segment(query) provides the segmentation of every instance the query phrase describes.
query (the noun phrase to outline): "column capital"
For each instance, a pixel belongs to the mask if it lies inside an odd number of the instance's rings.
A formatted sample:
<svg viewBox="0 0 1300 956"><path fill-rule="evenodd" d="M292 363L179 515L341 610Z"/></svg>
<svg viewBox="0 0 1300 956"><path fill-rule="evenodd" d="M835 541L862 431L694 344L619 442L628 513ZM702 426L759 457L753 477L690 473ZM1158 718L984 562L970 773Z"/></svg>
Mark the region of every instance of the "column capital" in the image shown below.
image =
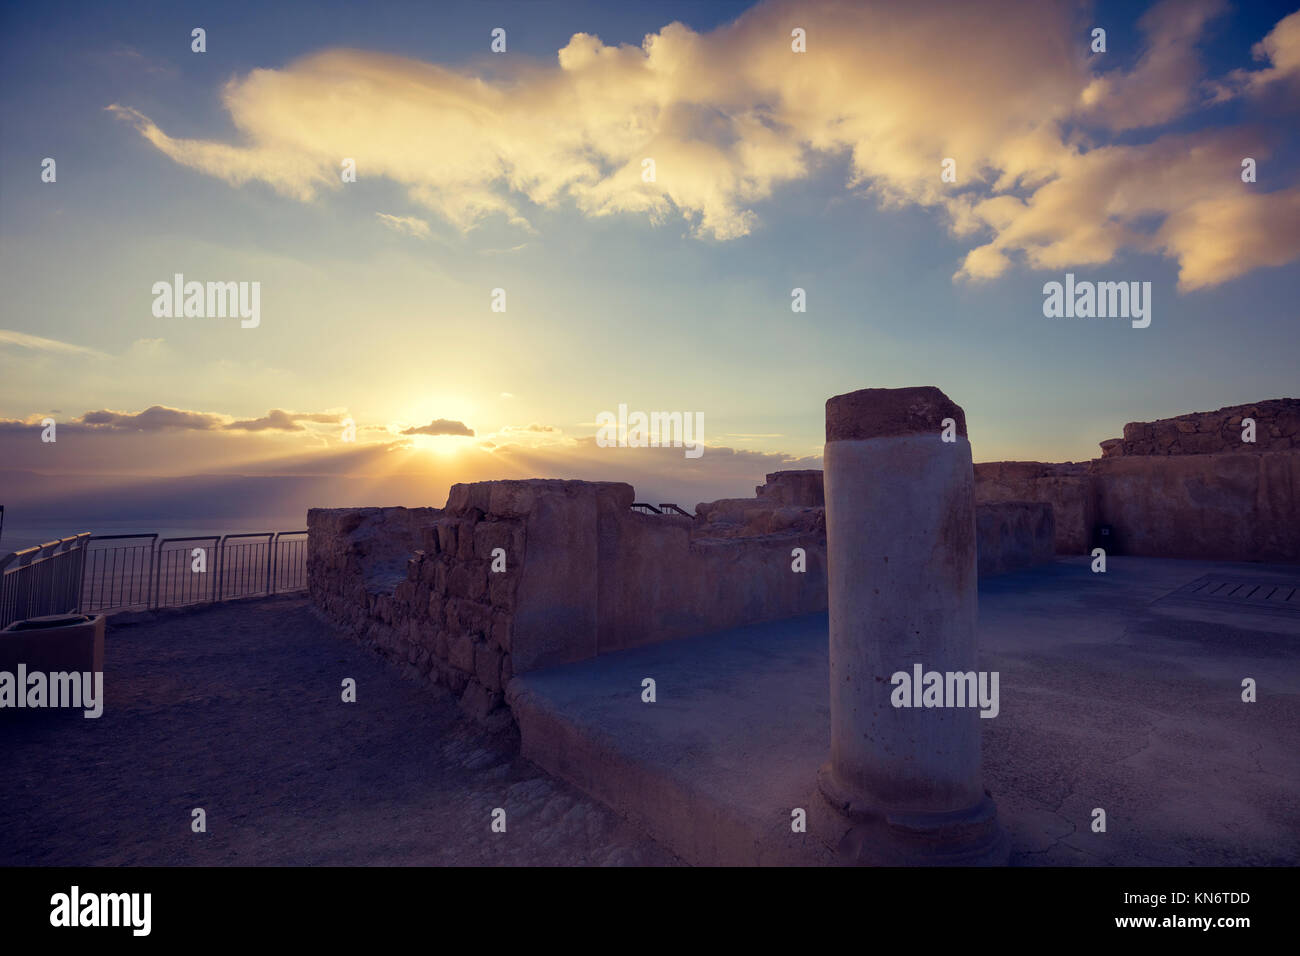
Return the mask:
<svg viewBox="0 0 1300 956"><path fill-rule="evenodd" d="M934 385L893 389L883 388L862 389L833 397L826 401L826 442L865 439L942 431L944 419L951 418L956 422L956 434L966 437L967 433L964 411Z"/></svg>

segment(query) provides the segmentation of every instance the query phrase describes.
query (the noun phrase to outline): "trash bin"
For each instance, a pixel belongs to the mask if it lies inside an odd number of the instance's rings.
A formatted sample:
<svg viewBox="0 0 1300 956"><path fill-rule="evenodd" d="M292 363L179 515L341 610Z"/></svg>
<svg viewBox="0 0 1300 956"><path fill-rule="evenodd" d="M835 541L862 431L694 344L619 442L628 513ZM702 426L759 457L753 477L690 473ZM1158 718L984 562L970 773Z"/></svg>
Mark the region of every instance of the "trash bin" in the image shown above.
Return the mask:
<svg viewBox="0 0 1300 956"><path fill-rule="evenodd" d="M17 621L0 631L0 670L14 673L18 663L23 663L28 671L55 672L103 672L105 615L59 614Z"/></svg>

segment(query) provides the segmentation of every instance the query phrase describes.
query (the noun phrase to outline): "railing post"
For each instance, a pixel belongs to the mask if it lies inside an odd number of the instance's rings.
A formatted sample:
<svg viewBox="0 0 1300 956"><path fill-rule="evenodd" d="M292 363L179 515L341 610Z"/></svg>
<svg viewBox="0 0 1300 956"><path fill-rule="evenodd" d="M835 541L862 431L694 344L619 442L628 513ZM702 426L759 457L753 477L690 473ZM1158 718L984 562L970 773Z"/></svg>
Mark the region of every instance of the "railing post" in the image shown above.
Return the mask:
<svg viewBox="0 0 1300 956"><path fill-rule="evenodd" d="M75 598L72 609L74 613L82 613L82 594L84 586L85 567L90 536L90 532L84 532L77 535L76 544L76 570L73 576L75 583Z"/></svg>
<svg viewBox="0 0 1300 956"><path fill-rule="evenodd" d="M219 572L217 581L216 592L212 599L212 603L219 601L223 592L224 579L225 549L225 543L228 536L224 536L218 541L219 563Z"/></svg>
<svg viewBox="0 0 1300 956"><path fill-rule="evenodd" d="M267 575L266 592L268 596L274 593L273 588L275 569L279 538L279 533L277 533L269 540L268 545Z"/></svg>
<svg viewBox="0 0 1300 956"><path fill-rule="evenodd" d="M155 552L153 590L148 605L151 609L157 609L158 605L160 585L159 580L161 573L161 558L162 546L167 539L163 539L160 541L156 541L154 549Z"/></svg>

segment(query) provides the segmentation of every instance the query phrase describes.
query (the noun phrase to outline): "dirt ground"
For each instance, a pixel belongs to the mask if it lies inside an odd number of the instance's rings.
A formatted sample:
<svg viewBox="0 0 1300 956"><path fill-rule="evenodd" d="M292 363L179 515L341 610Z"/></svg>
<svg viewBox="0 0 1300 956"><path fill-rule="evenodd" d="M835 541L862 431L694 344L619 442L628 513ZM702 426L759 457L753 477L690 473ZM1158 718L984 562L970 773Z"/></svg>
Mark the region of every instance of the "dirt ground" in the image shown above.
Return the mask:
<svg viewBox="0 0 1300 956"><path fill-rule="evenodd" d="M110 619L106 638L104 714L95 721L75 712L4 711L0 722L0 865L673 865L677 859L609 811L520 758L510 737L491 737L463 718L448 693L400 678L395 669L315 618L306 599L296 595L144 616L135 623ZM357 681L356 703L340 700L344 677ZM506 833L491 832L495 808L505 809ZM195 807L206 812L206 833L191 831Z"/></svg>

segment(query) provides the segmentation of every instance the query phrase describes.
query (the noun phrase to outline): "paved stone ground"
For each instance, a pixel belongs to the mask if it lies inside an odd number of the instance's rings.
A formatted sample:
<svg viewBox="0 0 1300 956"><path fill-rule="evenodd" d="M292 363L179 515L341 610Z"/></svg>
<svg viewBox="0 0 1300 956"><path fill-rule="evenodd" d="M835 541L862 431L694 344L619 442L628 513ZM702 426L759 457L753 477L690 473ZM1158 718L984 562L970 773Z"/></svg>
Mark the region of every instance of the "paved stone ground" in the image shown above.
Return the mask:
<svg viewBox="0 0 1300 956"><path fill-rule="evenodd" d="M106 639L105 712L97 721L72 713L5 712L0 718L0 865L671 865L679 861L609 811L518 757L513 739L488 736L463 718L449 694L400 678L395 670L318 620L302 597L282 597L110 621ZM498 806L507 810L507 833L490 832L491 811ZM341 702L341 681L347 676L357 680L357 703ZM207 833L191 833L191 810L206 809Z"/></svg>
<svg viewBox="0 0 1300 956"><path fill-rule="evenodd" d="M1000 714L981 721L984 782L994 795L1016 865L1207 865L1296 866L1300 861L1300 608L1292 603L1207 599L1190 590L1203 576L1268 584L1258 592L1300 596L1300 567L1111 556L1107 574L1093 574L1086 556L980 581L979 628L981 669L1000 672ZM814 780L829 750L827 617L823 614L625 651L517 677L510 686L528 755L597 795L691 862L826 862L815 828L820 818ZM793 807L808 808L808 837L791 834L790 815ZM640 703L640 680L647 675L657 681L657 703ZM1241 701L1243 677L1258 681L1258 701ZM1091 831L1093 809L1106 810L1106 833Z"/></svg>

